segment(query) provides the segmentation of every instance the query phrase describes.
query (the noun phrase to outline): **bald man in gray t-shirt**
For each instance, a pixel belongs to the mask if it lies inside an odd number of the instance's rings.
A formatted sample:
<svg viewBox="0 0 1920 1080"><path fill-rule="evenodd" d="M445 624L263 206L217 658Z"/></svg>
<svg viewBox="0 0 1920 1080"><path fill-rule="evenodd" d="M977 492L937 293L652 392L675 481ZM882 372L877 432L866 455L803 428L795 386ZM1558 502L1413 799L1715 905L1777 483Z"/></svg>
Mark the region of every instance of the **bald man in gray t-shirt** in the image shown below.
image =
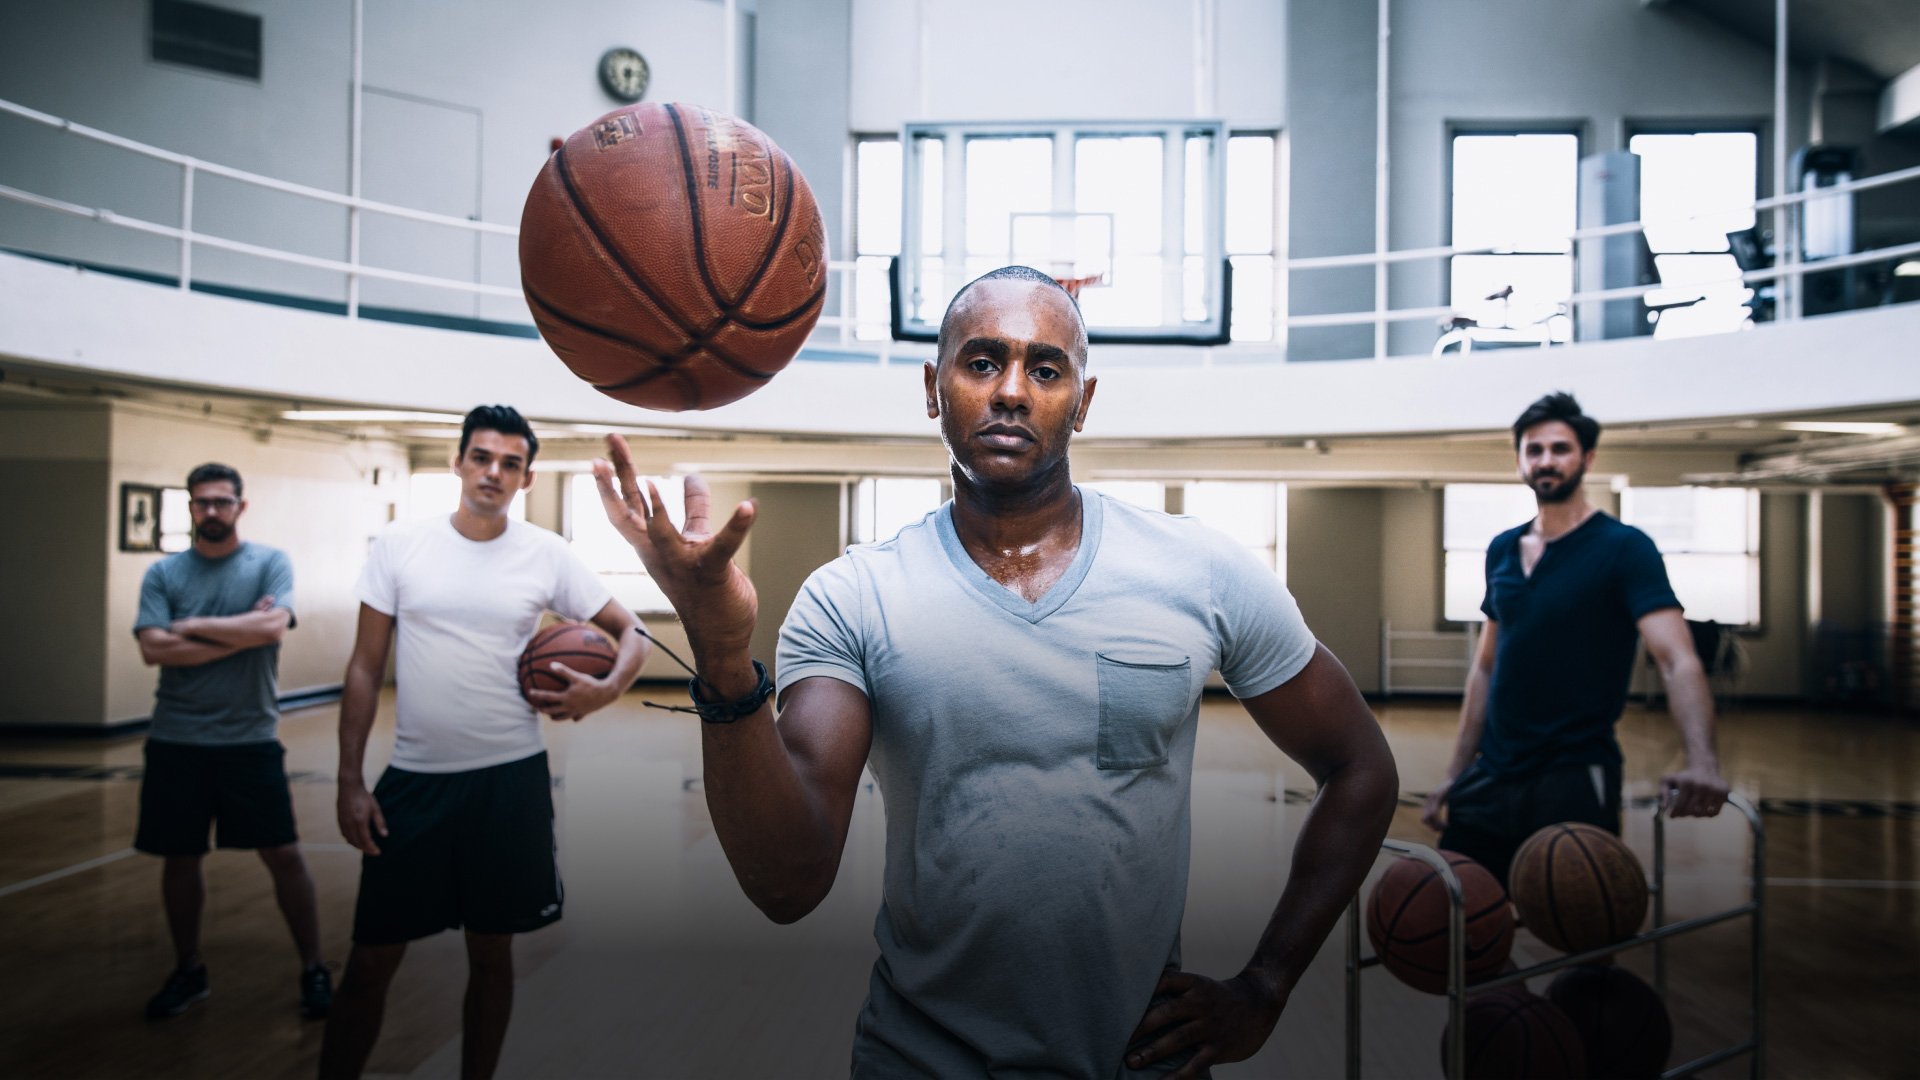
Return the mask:
<svg viewBox="0 0 1920 1080"><path fill-rule="evenodd" d="M949 451L954 500L890 542L854 550L813 574L780 635L778 720L770 677L747 653L759 612L752 581L731 561L758 513L750 502L715 529L704 481L687 479L684 527L671 523L656 493L641 491L624 441L610 437L611 462L594 465L607 513L679 613L694 654L707 798L716 833L744 891L772 919L788 923L809 913L832 887L863 769L870 764L885 793L887 839L878 959L853 1043L854 1077L1068 1077L1107 1080L1144 1071L1188 1080L1260 1050L1303 972L1373 862L1397 798L1397 775L1382 735L1343 667L1315 641L1273 571L1198 523L1125 506L1072 483L1066 450L1093 397L1085 330L1074 302L1050 276L1010 267L967 285L950 305L924 378L927 407ZM1181 970L1178 937L1187 886L1192 760L1202 682L1216 667L1263 732L1322 785L1297 837L1288 885L1246 967L1226 980Z"/></svg>
<svg viewBox="0 0 1920 1080"><path fill-rule="evenodd" d="M874 929L881 949L854 1042L855 1074L892 1077L928 1068L940 1077L1028 1071L1111 1077L1163 970L1180 966L1179 931L1187 887L1192 762L1202 684L1216 667L1236 697L1254 698L1294 678L1314 655L1315 640L1276 575L1235 542L1193 520L1146 511L1081 487L1082 536L1074 561L1046 595L1032 604L991 579L965 554L946 506L884 543L855 549L812 575L787 616L777 657L781 689L818 675L847 682L872 702L873 745L869 762L885 799L887 836L883 902Z"/></svg>

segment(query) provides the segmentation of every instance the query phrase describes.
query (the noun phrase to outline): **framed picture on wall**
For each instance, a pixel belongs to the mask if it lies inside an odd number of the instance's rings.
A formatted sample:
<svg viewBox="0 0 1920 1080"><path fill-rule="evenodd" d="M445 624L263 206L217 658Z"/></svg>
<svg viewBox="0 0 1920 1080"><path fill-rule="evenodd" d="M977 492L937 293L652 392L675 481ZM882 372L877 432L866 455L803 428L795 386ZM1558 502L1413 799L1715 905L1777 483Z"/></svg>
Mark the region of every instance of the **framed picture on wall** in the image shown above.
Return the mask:
<svg viewBox="0 0 1920 1080"><path fill-rule="evenodd" d="M120 492L119 550L123 552L158 552L160 548L160 503L161 489L156 486L128 483L122 483Z"/></svg>

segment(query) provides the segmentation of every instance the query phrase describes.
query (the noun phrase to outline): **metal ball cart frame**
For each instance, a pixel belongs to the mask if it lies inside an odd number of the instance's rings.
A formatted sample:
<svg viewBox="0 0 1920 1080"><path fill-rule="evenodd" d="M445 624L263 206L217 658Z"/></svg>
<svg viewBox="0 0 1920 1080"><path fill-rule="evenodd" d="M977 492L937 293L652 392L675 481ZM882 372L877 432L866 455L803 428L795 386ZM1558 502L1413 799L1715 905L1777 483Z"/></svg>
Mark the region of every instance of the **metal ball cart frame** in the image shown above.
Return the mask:
<svg viewBox="0 0 1920 1080"><path fill-rule="evenodd" d="M1751 970L1750 1032L1747 1039L1665 1071L1663 1079L1687 1076L1745 1053L1750 1054L1750 1076L1757 1080L1765 1074L1765 1010L1764 919L1765 835L1763 822L1752 802L1738 794L1729 794L1728 803L1746 817L1752 838L1749 901L1722 911L1669 924L1665 922L1665 818L1656 805L1653 816L1653 874L1650 889L1653 929L1615 944L1553 959L1466 986L1465 981L1464 895L1459 879L1444 858L1431 847L1389 839L1382 843L1381 850L1418 859L1434 869L1447 889L1449 908L1448 1016L1451 1031L1462 1032L1466 996L1515 984L1566 967L1591 962L1628 949L1649 945L1653 948L1653 987L1664 1002L1667 990L1664 945L1666 939L1741 917L1751 917ZM1346 1077L1360 1079L1360 971L1381 964L1378 956L1361 957L1360 900L1357 894L1348 907L1347 929L1346 994ZM1445 1074L1451 1080L1463 1080L1465 1038L1448 1039Z"/></svg>

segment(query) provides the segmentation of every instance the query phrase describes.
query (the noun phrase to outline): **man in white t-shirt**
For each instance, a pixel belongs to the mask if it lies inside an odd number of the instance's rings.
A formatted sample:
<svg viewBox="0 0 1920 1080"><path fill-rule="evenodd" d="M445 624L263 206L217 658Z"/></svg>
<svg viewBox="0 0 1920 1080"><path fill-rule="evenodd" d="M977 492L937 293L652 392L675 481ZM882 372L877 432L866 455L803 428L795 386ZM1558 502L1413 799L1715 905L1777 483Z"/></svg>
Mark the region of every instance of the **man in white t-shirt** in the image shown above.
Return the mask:
<svg viewBox="0 0 1920 1080"><path fill-rule="evenodd" d="M555 855L550 776L536 709L556 719L579 719L613 702L634 680L650 646L638 622L557 535L507 516L514 495L531 485L538 442L529 424L510 406L481 406L467 414L453 468L463 484L460 506L449 516L393 524L376 539L358 584L359 624L341 703L338 817L343 834L363 855L352 951L331 1015L319 1063L322 1077L360 1075L379 1032L387 989L411 940L464 927L470 968L464 1008L462 1076L491 1076L497 1063L514 996L511 937L558 920L563 902ZM568 688L521 697L516 662L545 611L597 624L619 644L614 670L601 680L553 663ZM370 793L361 772L388 654L397 634L396 740L389 766Z"/></svg>

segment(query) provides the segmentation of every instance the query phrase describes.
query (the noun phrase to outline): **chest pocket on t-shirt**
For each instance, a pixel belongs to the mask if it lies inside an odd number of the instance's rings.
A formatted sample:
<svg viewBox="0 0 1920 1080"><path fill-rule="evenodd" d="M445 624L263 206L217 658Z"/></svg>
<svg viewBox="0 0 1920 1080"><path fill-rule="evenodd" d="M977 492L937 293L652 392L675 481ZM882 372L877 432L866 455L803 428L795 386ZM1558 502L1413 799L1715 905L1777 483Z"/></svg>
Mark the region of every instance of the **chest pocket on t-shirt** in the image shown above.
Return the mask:
<svg viewBox="0 0 1920 1080"><path fill-rule="evenodd" d="M1160 766L1167 761L1169 744L1192 704L1191 663L1186 656L1177 660L1131 656L1123 658L1099 652L1097 659L1099 706L1097 764L1100 769L1136 769Z"/></svg>

